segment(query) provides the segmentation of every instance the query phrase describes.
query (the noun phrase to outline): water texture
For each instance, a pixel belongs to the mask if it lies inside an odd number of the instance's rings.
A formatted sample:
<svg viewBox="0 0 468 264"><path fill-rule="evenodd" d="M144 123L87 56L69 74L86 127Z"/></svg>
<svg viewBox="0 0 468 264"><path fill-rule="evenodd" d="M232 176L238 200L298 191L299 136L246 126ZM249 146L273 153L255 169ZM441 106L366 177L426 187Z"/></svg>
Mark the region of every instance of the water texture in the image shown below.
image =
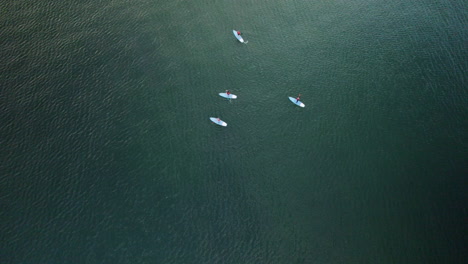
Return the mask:
<svg viewBox="0 0 468 264"><path fill-rule="evenodd" d="M467 3L462 1L338 1L162 1L136 0L33 1L17 0L2 4L0 20L0 112L0 191L0 263L331 263L462 263L467 241L467 107ZM306 108L298 108L287 99L300 94ZM210 116L223 118L229 125L224 128L210 122ZM241 30L248 44L238 43L231 30ZM229 101L217 96L228 89L239 98Z"/></svg>

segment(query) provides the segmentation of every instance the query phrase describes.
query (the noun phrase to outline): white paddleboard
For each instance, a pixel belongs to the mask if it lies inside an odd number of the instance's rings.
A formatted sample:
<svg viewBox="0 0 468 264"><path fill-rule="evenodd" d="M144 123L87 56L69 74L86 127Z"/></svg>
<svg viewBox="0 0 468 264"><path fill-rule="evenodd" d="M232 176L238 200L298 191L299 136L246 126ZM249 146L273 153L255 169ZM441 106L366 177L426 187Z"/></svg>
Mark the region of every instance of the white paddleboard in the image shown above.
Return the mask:
<svg viewBox="0 0 468 264"><path fill-rule="evenodd" d="M227 123L223 121L218 118L210 117L210 120L214 123L218 125L226 127L227 125Z"/></svg>
<svg viewBox="0 0 468 264"><path fill-rule="evenodd" d="M298 106L303 107L305 107L305 104L300 101L297 101L296 98L290 97L289 98L290 101Z"/></svg>
<svg viewBox="0 0 468 264"><path fill-rule="evenodd" d="M236 99L237 97L237 96L233 94L229 94L229 95L226 93L219 93L220 96L228 99Z"/></svg>
<svg viewBox="0 0 468 264"><path fill-rule="evenodd" d="M238 40L242 43L244 43L244 42L243 38L239 35L238 35L236 30L233 30L233 33Z"/></svg>

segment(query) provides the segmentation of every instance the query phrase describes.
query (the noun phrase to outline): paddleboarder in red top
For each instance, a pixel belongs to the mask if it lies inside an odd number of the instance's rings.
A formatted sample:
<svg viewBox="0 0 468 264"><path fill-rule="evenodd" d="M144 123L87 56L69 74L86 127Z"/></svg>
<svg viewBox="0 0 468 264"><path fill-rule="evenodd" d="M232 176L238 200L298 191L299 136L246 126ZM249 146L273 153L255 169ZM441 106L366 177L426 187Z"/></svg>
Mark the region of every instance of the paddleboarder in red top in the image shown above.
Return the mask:
<svg viewBox="0 0 468 264"><path fill-rule="evenodd" d="M237 33L240 37L241 33L240 30L239 32L238 30Z"/></svg>
<svg viewBox="0 0 468 264"><path fill-rule="evenodd" d="M229 90L226 90L226 94L229 96L231 94Z"/></svg>
<svg viewBox="0 0 468 264"><path fill-rule="evenodd" d="M298 103L300 99L300 95L301 97L300 93L296 99L296 103Z"/></svg>

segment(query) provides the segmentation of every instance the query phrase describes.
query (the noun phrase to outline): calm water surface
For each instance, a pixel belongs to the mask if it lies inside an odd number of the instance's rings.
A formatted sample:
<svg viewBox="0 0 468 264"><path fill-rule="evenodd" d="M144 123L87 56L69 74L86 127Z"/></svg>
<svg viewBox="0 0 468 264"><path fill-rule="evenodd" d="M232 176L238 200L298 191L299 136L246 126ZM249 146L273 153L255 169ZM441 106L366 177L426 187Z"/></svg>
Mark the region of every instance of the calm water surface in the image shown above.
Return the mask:
<svg viewBox="0 0 468 264"><path fill-rule="evenodd" d="M160 1L138 0L32 1L18 0L3 4L1 20L0 122L1 146L0 203L1 263L418 263L462 263L466 240L467 138L467 4L462 1L313 1ZM307 107L299 108L290 103L287 97L300 95ZM228 89L239 98L230 102L216 95ZM238 43L232 34L232 29L241 30L248 44ZM208 121L210 116L219 117L229 124L225 129Z"/></svg>

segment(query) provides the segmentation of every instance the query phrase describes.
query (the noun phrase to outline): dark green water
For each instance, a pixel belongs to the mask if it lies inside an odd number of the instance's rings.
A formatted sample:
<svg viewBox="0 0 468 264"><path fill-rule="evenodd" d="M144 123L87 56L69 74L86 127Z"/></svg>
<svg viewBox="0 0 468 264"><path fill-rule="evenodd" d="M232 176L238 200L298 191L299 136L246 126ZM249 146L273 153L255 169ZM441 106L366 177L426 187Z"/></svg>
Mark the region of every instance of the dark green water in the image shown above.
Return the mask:
<svg viewBox="0 0 468 264"><path fill-rule="evenodd" d="M0 123L1 156L0 171L0 263L378 263L462 263L467 241L467 84L467 4L462 1L437 0L409 1L150 1L146 0L60 1L17 1L4 2L1 10ZM297 108L286 98L300 93L306 108ZM230 102L216 95L229 88L239 98ZM239 44L231 33L234 28L242 31L248 45ZM210 122L209 116L219 116L229 124L225 129Z"/></svg>

